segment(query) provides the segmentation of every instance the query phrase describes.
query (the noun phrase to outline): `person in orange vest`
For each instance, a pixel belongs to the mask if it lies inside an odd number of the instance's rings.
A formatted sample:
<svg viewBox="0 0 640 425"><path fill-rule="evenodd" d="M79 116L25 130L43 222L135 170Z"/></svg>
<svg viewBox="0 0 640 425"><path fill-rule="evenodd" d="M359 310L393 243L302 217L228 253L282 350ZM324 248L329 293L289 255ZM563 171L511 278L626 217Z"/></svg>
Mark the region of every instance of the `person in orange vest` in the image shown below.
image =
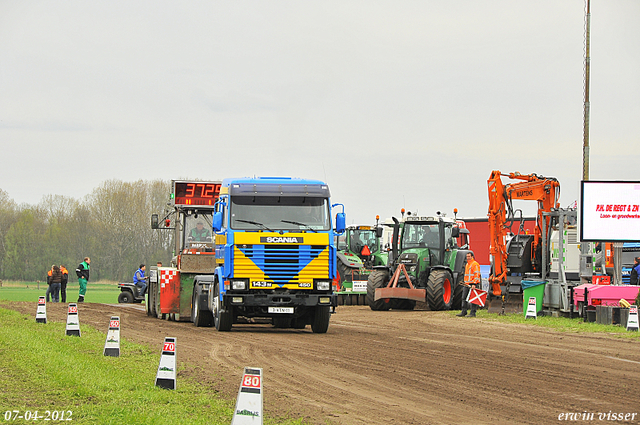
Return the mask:
<svg viewBox="0 0 640 425"><path fill-rule="evenodd" d="M467 316L467 308L469 303L466 300L469 294L470 290L480 286L481 284L481 280L480 267L472 252L467 252L466 257L467 262L465 269L462 298L462 309L460 313L455 316L462 317ZM476 317L476 313L477 305L471 303L469 317Z"/></svg>
<svg viewBox="0 0 640 425"><path fill-rule="evenodd" d="M62 303L66 303L66 289L68 281L68 271L64 265L60 265L60 270L62 274L61 288L60 291L60 299Z"/></svg>

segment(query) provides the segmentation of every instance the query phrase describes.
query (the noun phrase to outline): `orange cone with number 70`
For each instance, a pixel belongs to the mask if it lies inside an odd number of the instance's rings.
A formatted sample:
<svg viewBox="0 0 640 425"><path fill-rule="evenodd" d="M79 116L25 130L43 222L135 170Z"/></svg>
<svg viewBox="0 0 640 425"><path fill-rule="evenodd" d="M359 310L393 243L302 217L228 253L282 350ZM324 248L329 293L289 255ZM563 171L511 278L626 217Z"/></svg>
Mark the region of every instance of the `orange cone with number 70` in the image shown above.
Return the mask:
<svg viewBox="0 0 640 425"><path fill-rule="evenodd" d="M238 395L231 425L245 425L243 424L259 425L263 425L263 406L262 383L262 369L245 367L241 385Z"/></svg>

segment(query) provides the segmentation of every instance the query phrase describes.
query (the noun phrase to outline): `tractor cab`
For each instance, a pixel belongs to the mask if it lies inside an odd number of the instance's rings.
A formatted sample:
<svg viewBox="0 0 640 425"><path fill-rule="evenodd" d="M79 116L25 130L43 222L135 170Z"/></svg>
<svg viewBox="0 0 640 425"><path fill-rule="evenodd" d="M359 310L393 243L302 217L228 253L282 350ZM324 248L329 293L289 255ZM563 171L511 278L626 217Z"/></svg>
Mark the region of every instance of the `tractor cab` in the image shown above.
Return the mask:
<svg viewBox="0 0 640 425"><path fill-rule="evenodd" d="M351 252L362 260L364 260L371 255L378 252L380 248L378 233L375 227L371 226L352 226L347 229L346 236L343 241L343 246L339 249Z"/></svg>
<svg viewBox="0 0 640 425"><path fill-rule="evenodd" d="M458 248L457 238L460 232L454 220L442 217L408 217L403 225L400 243L400 251L399 262L408 267L408 271L415 276L425 273L428 275L429 268L436 265L445 265L450 263L453 250Z"/></svg>

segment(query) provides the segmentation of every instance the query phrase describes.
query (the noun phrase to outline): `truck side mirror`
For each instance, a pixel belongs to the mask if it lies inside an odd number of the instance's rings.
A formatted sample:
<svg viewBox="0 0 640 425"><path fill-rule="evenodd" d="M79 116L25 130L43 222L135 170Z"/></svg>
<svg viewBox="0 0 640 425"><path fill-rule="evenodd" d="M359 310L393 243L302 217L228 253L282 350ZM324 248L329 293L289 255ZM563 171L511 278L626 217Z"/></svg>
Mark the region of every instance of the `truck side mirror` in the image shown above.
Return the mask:
<svg viewBox="0 0 640 425"><path fill-rule="evenodd" d="M151 217L151 228L154 229L158 229L159 227L159 225L158 214L152 214Z"/></svg>
<svg viewBox="0 0 640 425"><path fill-rule="evenodd" d="M460 234L460 229L457 227L453 227L451 237L454 238L458 238Z"/></svg>
<svg viewBox="0 0 640 425"><path fill-rule="evenodd" d="M213 216L213 220L212 225L214 232L220 232L222 228L222 216L223 216L222 212L215 212Z"/></svg>
<svg viewBox="0 0 640 425"><path fill-rule="evenodd" d="M385 230L381 227L377 227L376 230L376 234L378 238L381 238L383 235L383 230Z"/></svg>
<svg viewBox="0 0 640 425"><path fill-rule="evenodd" d="M344 213L337 213L336 216L336 224L335 231L338 233L342 233L345 231L346 227L346 214Z"/></svg>

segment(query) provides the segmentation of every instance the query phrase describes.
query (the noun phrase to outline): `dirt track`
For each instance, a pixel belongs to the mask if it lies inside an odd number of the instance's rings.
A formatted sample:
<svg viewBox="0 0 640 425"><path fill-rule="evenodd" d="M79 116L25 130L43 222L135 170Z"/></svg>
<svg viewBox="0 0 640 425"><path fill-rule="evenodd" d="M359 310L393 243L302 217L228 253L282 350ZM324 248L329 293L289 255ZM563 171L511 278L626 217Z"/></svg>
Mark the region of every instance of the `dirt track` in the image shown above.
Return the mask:
<svg viewBox="0 0 640 425"><path fill-rule="evenodd" d="M309 330L280 330L267 325L235 325L231 332L221 333L211 328L196 328L190 323L164 321L148 317L139 305L82 304L79 309L81 326L91 325L106 333L106 324L111 315L121 315L123 338L160 348L165 335L177 337L178 358L181 364L180 376L190 375L230 399L235 399L244 366L262 367L264 371L265 414L272 417L290 414L304 417L311 423L362 424L548 423L557 421L560 413L592 412L596 421L600 412L640 413L640 342L621 339L608 335L562 333L530 326L498 323L482 319L456 318L445 312L417 311L372 312L368 307L353 306L337 308L327 334L314 334ZM47 304L48 320L66 321L66 305ZM29 315L35 314L36 304L15 302L2 305ZM640 423L639 414L626 423Z"/></svg>

